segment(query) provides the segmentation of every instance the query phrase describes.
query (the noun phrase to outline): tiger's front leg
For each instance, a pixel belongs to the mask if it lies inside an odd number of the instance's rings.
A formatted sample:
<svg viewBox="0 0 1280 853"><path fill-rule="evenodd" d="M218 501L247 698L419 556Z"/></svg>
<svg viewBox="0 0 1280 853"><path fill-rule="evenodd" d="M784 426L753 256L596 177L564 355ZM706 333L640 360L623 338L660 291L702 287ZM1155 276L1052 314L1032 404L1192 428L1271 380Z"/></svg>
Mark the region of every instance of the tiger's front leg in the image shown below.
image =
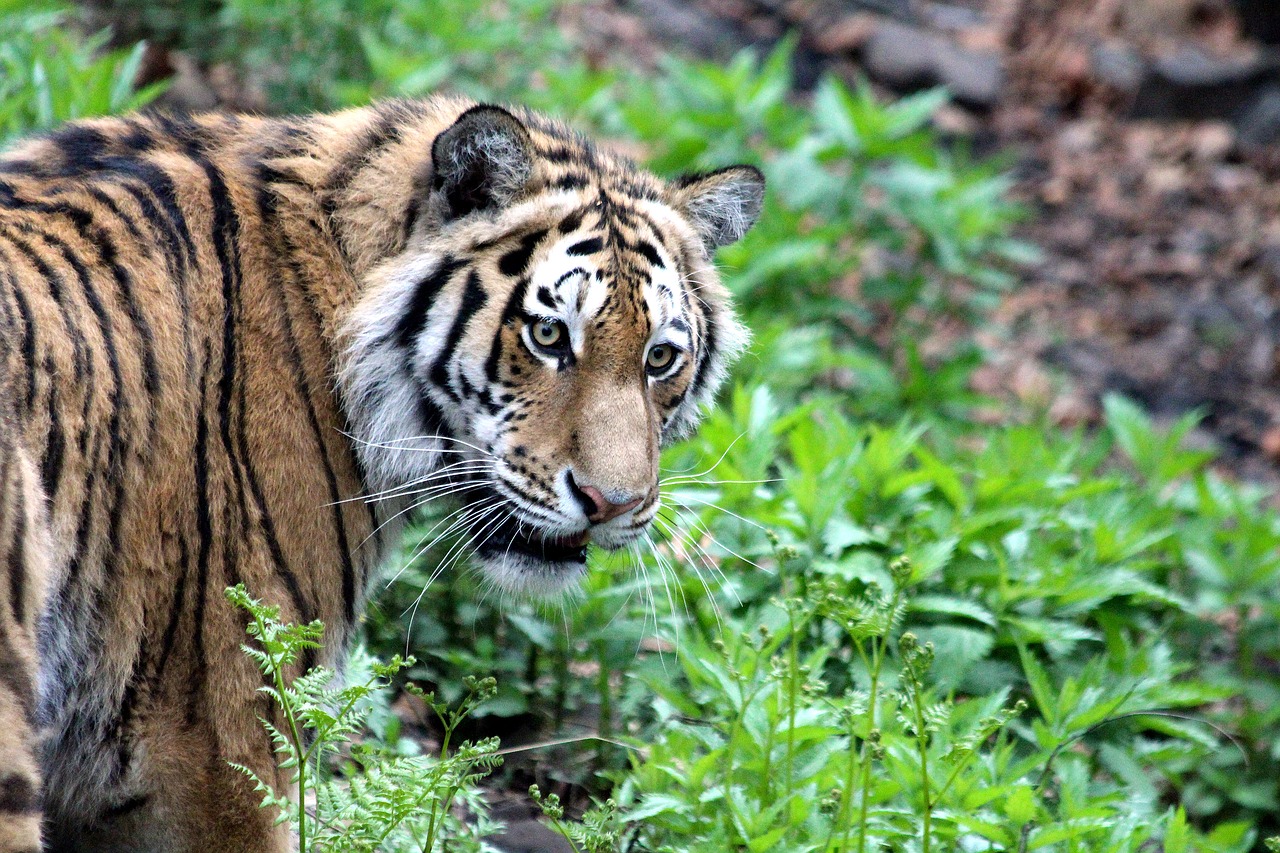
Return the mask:
<svg viewBox="0 0 1280 853"><path fill-rule="evenodd" d="M37 684L37 623L43 606L48 575L49 542L43 495L34 466L18 444L13 424L0 405L0 564L4 582L0 584L0 853L38 853L41 848L41 776L38 763Z"/></svg>

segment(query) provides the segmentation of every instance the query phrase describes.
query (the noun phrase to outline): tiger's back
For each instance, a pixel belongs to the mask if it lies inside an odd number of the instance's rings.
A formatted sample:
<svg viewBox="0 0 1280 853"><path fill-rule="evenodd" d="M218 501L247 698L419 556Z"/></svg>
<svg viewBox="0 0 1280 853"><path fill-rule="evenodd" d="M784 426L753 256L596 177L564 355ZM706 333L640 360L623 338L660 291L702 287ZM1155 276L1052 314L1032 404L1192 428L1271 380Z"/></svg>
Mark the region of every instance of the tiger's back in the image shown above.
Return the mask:
<svg viewBox="0 0 1280 853"><path fill-rule="evenodd" d="M261 750L255 673L237 652L244 627L223 603L221 589L238 582L283 605L291 619L321 618L336 630L351 624L374 553L354 548L372 532L372 517L364 504L343 502L363 488L333 393L325 320L292 240L319 254L325 247L276 194L235 161L264 144L260 122L218 117L190 121L139 119L81 125L11 153L0 176L0 285L9 352L3 394L12 410L6 436L39 474L25 489L47 500L53 555L44 579L9 559L10 579L25 600L9 614L27 626L46 600L50 616L39 626L41 654L35 724L50 731L44 789L53 842L80 850L83 840L57 837L61 816L120 824L160 795L243 805L249 790L227 767L190 762L212 740L222 761L245 761ZM164 743L170 766L138 775L134 743ZM210 693L209 669L235 671L234 689ZM340 573L315 573L312 566L341 566ZM212 836L217 824L190 829ZM345 269L339 257L325 278Z"/></svg>
<svg viewBox="0 0 1280 853"><path fill-rule="evenodd" d="M328 632L324 652L302 664L334 663L349 637L398 510L356 499L381 483L367 471L371 457L347 436L370 432L368 411L338 393L351 317L379 309L360 302L384 265L416 240L430 242L428 196L448 192L426 152L470 105L441 99L297 119L136 117L82 122L0 156L0 533L7 583L0 584L0 851L45 850L280 850L288 842L230 761L249 766L281 785L259 717L270 716L254 665L239 651L245 623L223 598L224 587L242 582L258 597L279 604L288 620L322 619ZM563 176L621 169L613 183L653 193L652 179L601 158L561 127L526 115L539 154L542 191L560 174L561 192L583 191ZM452 431L448 395L432 404L426 392L419 435ZM418 288L408 311L429 311Z"/></svg>

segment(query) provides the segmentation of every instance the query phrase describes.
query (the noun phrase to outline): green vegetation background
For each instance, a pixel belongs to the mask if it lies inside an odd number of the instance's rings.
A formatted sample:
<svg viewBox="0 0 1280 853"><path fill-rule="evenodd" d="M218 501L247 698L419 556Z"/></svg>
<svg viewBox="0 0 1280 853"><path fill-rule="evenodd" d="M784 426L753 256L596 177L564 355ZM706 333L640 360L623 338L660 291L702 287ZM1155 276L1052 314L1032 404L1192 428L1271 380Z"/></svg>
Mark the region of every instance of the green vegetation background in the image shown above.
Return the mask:
<svg viewBox="0 0 1280 853"><path fill-rule="evenodd" d="M398 557L399 579L379 596L368 621L368 646L378 658L415 650L418 662L356 666L356 693L333 694L324 678L273 688L297 725L320 732L318 752L277 730L283 759L320 792L312 849L481 849L480 829L446 816L457 797L480 809L473 785L495 765L496 742L478 741L440 757L422 756L386 707L387 685L406 676L437 687L427 699L451 734L461 717L537 721L556 737L581 738L543 764L544 780L613 800L582 827L557 819L582 850L763 851L1261 851L1280 824L1280 521L1261 490L1210 472L1211 455L1182 446L1196 416L1161 429L1129 401L1108 399L1104 429L1063 433L1037 411L975 397L967 380L985 356L968 335L935 335L940 328L975 328L1034 251L1009 236L1022 211L1008 201L1000 163L976 162L929 126L942 91L882 103L866 87L824 77L810 98L792 95L788 44L720 66L671 56L652 72L588 64L556 25L554 0L464 4L443 0L210 0L161 3L107 2L120 41L150 38L209 62L229 62L280 111L319 110L441 89L537 107L632 148L663 175L743 161L760 163L772 186L760 226L718 258L756 341L702 432L664 457L666 505L650 550L598 559L581 597L549 610L488 596L445 541L426 549L444 515L427 507ZM134 109L159 91L132 91L141 49L106 50L108 34L89 35L75 12L19 0L0 0L0 140L80 116ZM285 629L257 608L258 663L274 674L312 633ZM265 805L291 814L291 792L268 792ZM976 408L1003 407L996 426L974 420Z"/></svg>

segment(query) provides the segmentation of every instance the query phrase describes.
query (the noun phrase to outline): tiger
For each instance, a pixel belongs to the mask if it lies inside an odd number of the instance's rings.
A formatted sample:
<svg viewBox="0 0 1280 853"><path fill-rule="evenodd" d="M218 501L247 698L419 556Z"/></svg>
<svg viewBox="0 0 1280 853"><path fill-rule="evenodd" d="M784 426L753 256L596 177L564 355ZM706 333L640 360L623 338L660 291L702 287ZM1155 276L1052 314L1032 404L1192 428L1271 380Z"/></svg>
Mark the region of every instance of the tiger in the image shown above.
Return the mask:
<svg viewBox="0 0 1280 853"><path fill-rule="evenodd" d="M712 254L746 235L763 209L764 176L747 164L663 180L616 152L533 110L438 96L299 117L145 113L75 122L0 153L0 851L284 851L293 843L236 764L287 791L261 719L275 719L259 670L241 650L247 619L223 594L238 583L295 622L323 621L326 640L296 665L341 667L374 579L395 551L400 523L427 493L449 492L477 569L496 587L517 595L560 596L583 576L589 548L619 549L641 537L659 509L659 449L693 430L748 339Z"/></svg>

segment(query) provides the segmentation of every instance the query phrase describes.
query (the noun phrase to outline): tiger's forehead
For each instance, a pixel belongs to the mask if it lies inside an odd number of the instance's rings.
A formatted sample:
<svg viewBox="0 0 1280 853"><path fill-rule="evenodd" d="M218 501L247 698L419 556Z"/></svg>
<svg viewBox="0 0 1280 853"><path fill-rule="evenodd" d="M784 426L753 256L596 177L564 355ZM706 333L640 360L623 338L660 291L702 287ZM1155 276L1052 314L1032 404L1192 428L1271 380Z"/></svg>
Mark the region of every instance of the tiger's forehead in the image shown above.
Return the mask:
<svg viewBox="0 0 1280 853"><path fill-rule="evenodd" d="M549 240L540 263L535 264L524 301L524 309L528 315L554 317L564 320L571 330L584 331L588 322L609 314L617 314L630 320L643 319L650 330L657 331L679 320L684 302L680 293L680 277L674 261L658 239L646 234L633 232L629 240L612 227L584 227Z"/></svg>

